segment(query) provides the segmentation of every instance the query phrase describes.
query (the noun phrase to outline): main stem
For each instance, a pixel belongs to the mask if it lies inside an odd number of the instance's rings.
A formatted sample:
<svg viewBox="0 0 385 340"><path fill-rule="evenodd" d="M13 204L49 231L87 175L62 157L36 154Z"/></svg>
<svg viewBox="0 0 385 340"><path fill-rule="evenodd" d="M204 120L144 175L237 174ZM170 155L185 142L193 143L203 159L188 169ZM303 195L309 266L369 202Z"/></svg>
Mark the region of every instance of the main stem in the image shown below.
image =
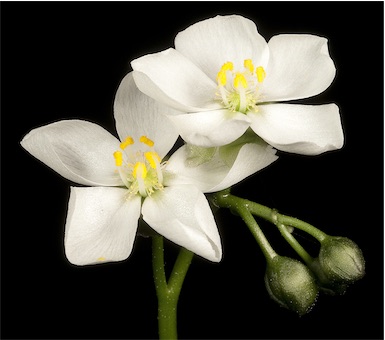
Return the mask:
<svg viewBox="0 0 385 340"><path fill-rule="evenodd" d="M181 248L175 263L168 282L166 278L164 260L164 244L162 236L153 236L152 250L153 260L153 272L155 285L158 301L158 327L159 339L177 339L177 305L183 283L193 257L193 253L191 251Z"/></svg>

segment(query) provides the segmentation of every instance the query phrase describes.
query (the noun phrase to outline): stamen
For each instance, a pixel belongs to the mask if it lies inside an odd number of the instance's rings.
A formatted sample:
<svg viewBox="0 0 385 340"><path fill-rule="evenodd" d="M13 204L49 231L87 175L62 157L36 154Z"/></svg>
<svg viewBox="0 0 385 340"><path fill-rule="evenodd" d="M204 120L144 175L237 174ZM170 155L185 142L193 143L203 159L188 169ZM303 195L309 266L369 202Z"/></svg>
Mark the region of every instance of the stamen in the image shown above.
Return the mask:
<svg viewBox="0 0 385 340"><path fill-rule="evenodd" d="M256 73L259 84L260 82L261 84L264 80L266 76L266 73L263 67L261 66L260 66L256 68Z"/></svg>
<svg viewBox="0 0 385 340"><path fill-rule="evenodd" d="M120 147L123 151L127 146L134 144L134 141L132 137L128 136L125 140L121 142Z"/></svg>
<svg viewBox="0 0 385 340"><path fill-rule="evenodd" d="M150 147L152 147L154 144L154 142L150 139L145 136L141 136L140 138L140 142L144 143L145 144Z"/></svg>
<svg viewBox="0 0 385 340"><path fill-rule="evenodd" d="M115 157L115 162L116 166L120 167L123 163L123 157L122 152L118 151L117 151L113 153L114 159Z"/></svg>
<svg viewBox="0 0 385 340"><path fill-rule="evenodd" d="M244 61L244 67L249 70L252 75L254 71L254 66L251 59L247 59L245 60Z"/></svg>
<svg viewBox="0 0 385 340"><path fill-rule="evenodd" d="M240 84L241 84L244 89L247 88L248 84L246 78L243 73L237 72L234 79L234 87L238 89Z"/></svg>
<svg viewBox="0 0 385 340"><path fill-rule="evenodd" d="M145 152L144 155L146 159L149 163L151 167L151 168L156 169L159 165L161 160L159 155L155 152L149 151L150 152Z"/></svg>
<svg viewBox="0 0 385 340"><path fill-rule="evenodd" d="M223 64L221 68L221 71L232 71L233 69L233 63L231 62L227 62Z"/></svg>
<svg viewBox="0 0 385 340"><path fill-rule="evenodd" d="M227 71L232 71L233 69L233 63L231 62L227 62L223 64L220 70L217 75L217 79L218 85L222 86L226 85L227 81Z"/></svg>
<svg viewBox="0 0 385 340"><path fill-rule="evenodd" d="M137 181L138 187L139 192L142 197L146 197L147 195L146 186L144 180L146 178L147 174L147 169L144 163L140 162L137 162L134 167L133 173L132 173L134 177Z"/></svg>
<svg viewBox="0 0 385 340"><path fill-rule="evenodd" d="M161 157L155 152L148 151L150 152L146 152L144 155L146 159L149 163L151 168L155 169L157 174L158 182L161 183L163 182L163 174L160 165Z"/></svg>
<svg viewBox="0 0 385 340"><path fill-rule="evenodd" d="M217 79L218 85L222 86L226 85L227 81L226 71L222 70L220 70L217 75Z"/></svg>
<svg viewBox="0 0 385 340"><path fill-rule="evenodd" d="M241 112L246 112L247 108L247 100L246 93L245 89L241 87L241 88L238 89L239 97L239 106L238 111Z"/></svg>
<svg viewBox="0 0 385 340"><path fill-rule="evenodd" d="M140 178L145 179L147 175L147 169L144 163L140 162L137 162L134 166L133 173L132 173L134 178L136 179Z"/></svg>

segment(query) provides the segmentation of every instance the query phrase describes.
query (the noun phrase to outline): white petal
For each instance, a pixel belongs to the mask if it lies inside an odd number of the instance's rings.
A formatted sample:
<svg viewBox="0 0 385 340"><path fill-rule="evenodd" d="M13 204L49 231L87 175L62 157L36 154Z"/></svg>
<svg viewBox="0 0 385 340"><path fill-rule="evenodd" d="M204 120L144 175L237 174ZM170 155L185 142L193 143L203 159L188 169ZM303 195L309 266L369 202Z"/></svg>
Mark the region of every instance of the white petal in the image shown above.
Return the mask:
<svg viewBox="0 0 385 340"><path fill-rule="evenodd" d="M161 52L144 56L130 62L134 71L134 77L136 84L141 91L154 99L174 108L174 109L186 112L192 112L212 109L221 107L215 100L215 95L218 84L212 80L201 70L194 64L180 53L173 49L169 49Z"/></svg>
<svg viewBox="0 0 385 340"><path fill-rule="evenodd" d="M141 92L136 86L131 72L124 77L117 91L114 103L114 114L116 122L116 126L118 134L122 140L129 136L133 137L135 141L139 141L139 138L144 135L155 142L155 149L162 159L175 143L179 135L171 121L167 118L166 114L170 115L180 113L154 100Z"/></svg>
<svg viewBox="0 0 385 340"><path fill-rule="evenodd" d="M228 188L238 183L247 177L261 170L269 165L278 158L275 154L276 150L272 149L269 145L255 136L255 143L251 143L235 145L218 148L213 156L210 160L196 166L192 166L189 161L188 144L180 148L170 157L166 169L168 173L165 183L167 185L188 184L192 184L202 191L206 193L218 191Z"/></svg>
<svg viewBox="0 0 385 340"><path fill-rule="evenodd" d="M123 184L115 169L115 164L113 156L113 152L119 147L119 140L101 127L93 123L80 120L64 120L37 128L28 133L21 142L22 147L24 148L35 157L50 167L55 171L67 179L79 184L95 186L118 186Z"/></svg>
<svg viewBox="0 0 385 340"><path fill-rule="evenodd" d="M267 63L269 52L266 40L258 33L255 23L248 19L237 15L232 15L228 16L218 16L202 21L190 26L176 36L175 43L175 49L191 60L215 82L217 74L224 63L230 61L234 63L234 70L243 70L243 64L245 59L251 59L256 66L261 66L265 67Z"/></svg>
<svg viewBox="0 0 385 340"><path fill-rule="evenodd" d="M327 43L327 39L312 35L275 35L268 43L270 50L270 59L266 70L266 76L261 91L262 101L280 101L298 99L310 97L319 94L329 87L335 76L336 70L333 61L329 55Z"/></svg>
<svg viewBox="0 0 385 340"><path fill-rule="evenodd" d="M262 138L268 143L279 150L306 155L316 155L331 150L339 149L343 146L344 138L338 106L334 104L318 105L273 104L269 105L260 105L258 113L247 114L252 120L251 128Z"/></svg>
<svg viewBox="0 0 385 340"><path fill-rule="evenodd" d="M188 185L183 185L179 186L167 187L162 191L158 191L153 195L145 199L142 209L143 219L156 231L173 242L213 262L220 262L222 255L222 251L220 238L216 224L213 215L206 198L196 187Z"/></svg>
<svg viewBox="0 0 385 340"><path fill-rule="evenodd" d="M127 200L127 189L102 187L82 188L72 187L69 203L65 235L65 250L68 260L72 263L78 265L84 265L115 261L121 261L126 259L131 253L137 229L140 214L141 200L139 195Z"/></svg>
<svg viewBox="0 0 385 340"><path fill-rule="evenodd" d="M271 146L264 143L248 143L241 147L234 162L223 180L218 184L207 192L213 192L222 190L230 187L238 183L248 177L265 168L279 158L275 155L276 151Z"/></svg>
<svg viewBox="0 0 385 340"><path fill-rule="evenodd" d="M225 109L217 110L177 115L178 116L169 116L170 120L174 123L182 138L187 142L194 145L207 147L224 145L233 141L242 135L246 131L250 124L249 118L244 114L237 112L231 112Z"/></svg>

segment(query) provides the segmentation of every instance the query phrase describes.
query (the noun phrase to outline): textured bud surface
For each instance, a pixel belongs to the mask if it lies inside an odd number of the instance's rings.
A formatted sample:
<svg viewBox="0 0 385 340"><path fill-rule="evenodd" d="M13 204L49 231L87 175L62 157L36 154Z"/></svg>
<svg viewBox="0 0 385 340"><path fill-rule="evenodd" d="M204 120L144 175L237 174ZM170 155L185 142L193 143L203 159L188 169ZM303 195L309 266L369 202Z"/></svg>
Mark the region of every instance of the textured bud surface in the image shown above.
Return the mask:
<svg viewBox="0 0 385 340"><path fill-rule="evenodd" d="M351 240L345 237L328 237L322 242L319 257L319 263L327 278L332 281L351 283L362 278L365 274L365 261L361 249Z"/></svg>
<svg viewBox="0 0 385 340"><path fill-rule="evenodd" d="M280 256L276 256L268 264L265 276L265 284L270 296L282 306L296 312L300 315L306 314L311 309L314 304L318 294L318 288L310 271L302 262L286 257Z"/></svg>

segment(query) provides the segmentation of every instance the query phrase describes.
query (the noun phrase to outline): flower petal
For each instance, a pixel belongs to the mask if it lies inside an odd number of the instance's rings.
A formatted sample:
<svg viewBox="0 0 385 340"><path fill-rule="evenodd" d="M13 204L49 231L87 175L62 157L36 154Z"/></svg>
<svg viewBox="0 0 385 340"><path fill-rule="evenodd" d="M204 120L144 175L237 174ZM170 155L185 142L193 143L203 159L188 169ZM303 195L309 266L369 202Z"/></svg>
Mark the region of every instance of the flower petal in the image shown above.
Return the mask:
<svg viewBox="0 0 385 340"><path fill-rule="evenodd" d="M156 231L173 242L213 262L220 262L222 255L222 251L220 238L216 224L213 215L206 198L196 187L189 185L182 185L178 186L167 187L162 191L158 191L153 195L145 199L142 207L143 219Z"/></svg>
<svg viewBox="0 0 385 340"><path fill-rule="evenodd" d="M218 110L177 115L178 116L169 116L170 120L174 123L182 138L187 142L191 144L206 147L219 146L227 144L233 141L242 135L246 131L250 124L249 118L244 114L237 112L230 112L229 110L224 109Z"/></svg>
<svg viewBox="0 0 385 340"><path fill-rule="evenodd" d="M100 187L84 188L72 187L69 203L65 235L65 250L68 260L72 263L78 265L84 265L115 261L121 261L126 259L131 253L137 229L140 214L141 200L140 196L135 196L127 201L127 190L119 188L110 188Z"/></svg>
<svg viewBox="0 0 385 340"><path fill-rule="evenodd" d="M67 179L79 184L95 186L118 186L123 184L115 169L115 164L113 156L113 152L119 147L119 140L101 127L93 123L80 120L63 120L34 129L25 136L21 142L22 147L38 159L50 167L55 171Z"/></svg>
<svg viewBox="0 0 385 340"><path fill-rule="evenodd" d="M312 35L302 35L286 34L272 37L268 44L270 51L270 59L266 70L266 77L261 90L261 94L263 101L280 101L298 99L310 97L319 94L329 87L335 76L336 70L332 59L330 58L328 50L327 39Z"/></svg>
<svg viewBox="0 0 385 340"><path fill-rule="evenodd" d="M116 126L118 134L122 140L129 136L133 137L137 142L143 134L155 142L155 148L158 154L163 158L175 143L179 135L171 121L167 118L166 114L170 115L180 113L158 102L144 94L137 88L134 81L132 72L124 77L117 91L114 103L114 115L116 122Z"/></svg>
<svg viewBox="0 0 385 340"><path fill-rule="evenodd" d="M255 66L261 66L265 67L267 63L269 52L266 40L258 33L255 23L248 19L238 15L232 15L228 16L217 16L194 24L178 34L175 39L175 48L192 61L214 81L221 67L226 62L231 60L234 64L234 70L243 70L243 63L245 59L252 59Z"/></svg>
<svg viewBox="0 0 385 340"><path fill-rule="evenodd" d="M186 145L178 149L171 157L167 165L167 171L169 174L166 178L165 185L192 184L205 193L220 191L238 183L247 177L261 170L269 165L277 159L276 152L272 147L263 141L253 133L255 138L253 143L240 144L232 143L226 147L217 148L211 159L196 166L190 165L189 151L190 145Z"/></svg>
<svg viewBox="0 0 385 340"><path fill-rule="evenodd" d="M270 105L260 105L258 113L247 114L252 120L251 128L263 139L274 147L283 151L307 155L316 155L331 150L339 149L343 146L344 138L338 106L334 104L318 105L313 106L309 105L281 104L272 104Z"/></svg>
<svg viewBox="0 0 385 340"><path fill-rule="evenodd" d="M134 77L136 84L141 91L156 100L177 110L188 112L192 112L213 109L220 107L219 103L215 102L215 96L217 84L212 80L201 70L194 64L180 53L173 48L157 53L144 56L130 62L134 71Z"/></svg>

